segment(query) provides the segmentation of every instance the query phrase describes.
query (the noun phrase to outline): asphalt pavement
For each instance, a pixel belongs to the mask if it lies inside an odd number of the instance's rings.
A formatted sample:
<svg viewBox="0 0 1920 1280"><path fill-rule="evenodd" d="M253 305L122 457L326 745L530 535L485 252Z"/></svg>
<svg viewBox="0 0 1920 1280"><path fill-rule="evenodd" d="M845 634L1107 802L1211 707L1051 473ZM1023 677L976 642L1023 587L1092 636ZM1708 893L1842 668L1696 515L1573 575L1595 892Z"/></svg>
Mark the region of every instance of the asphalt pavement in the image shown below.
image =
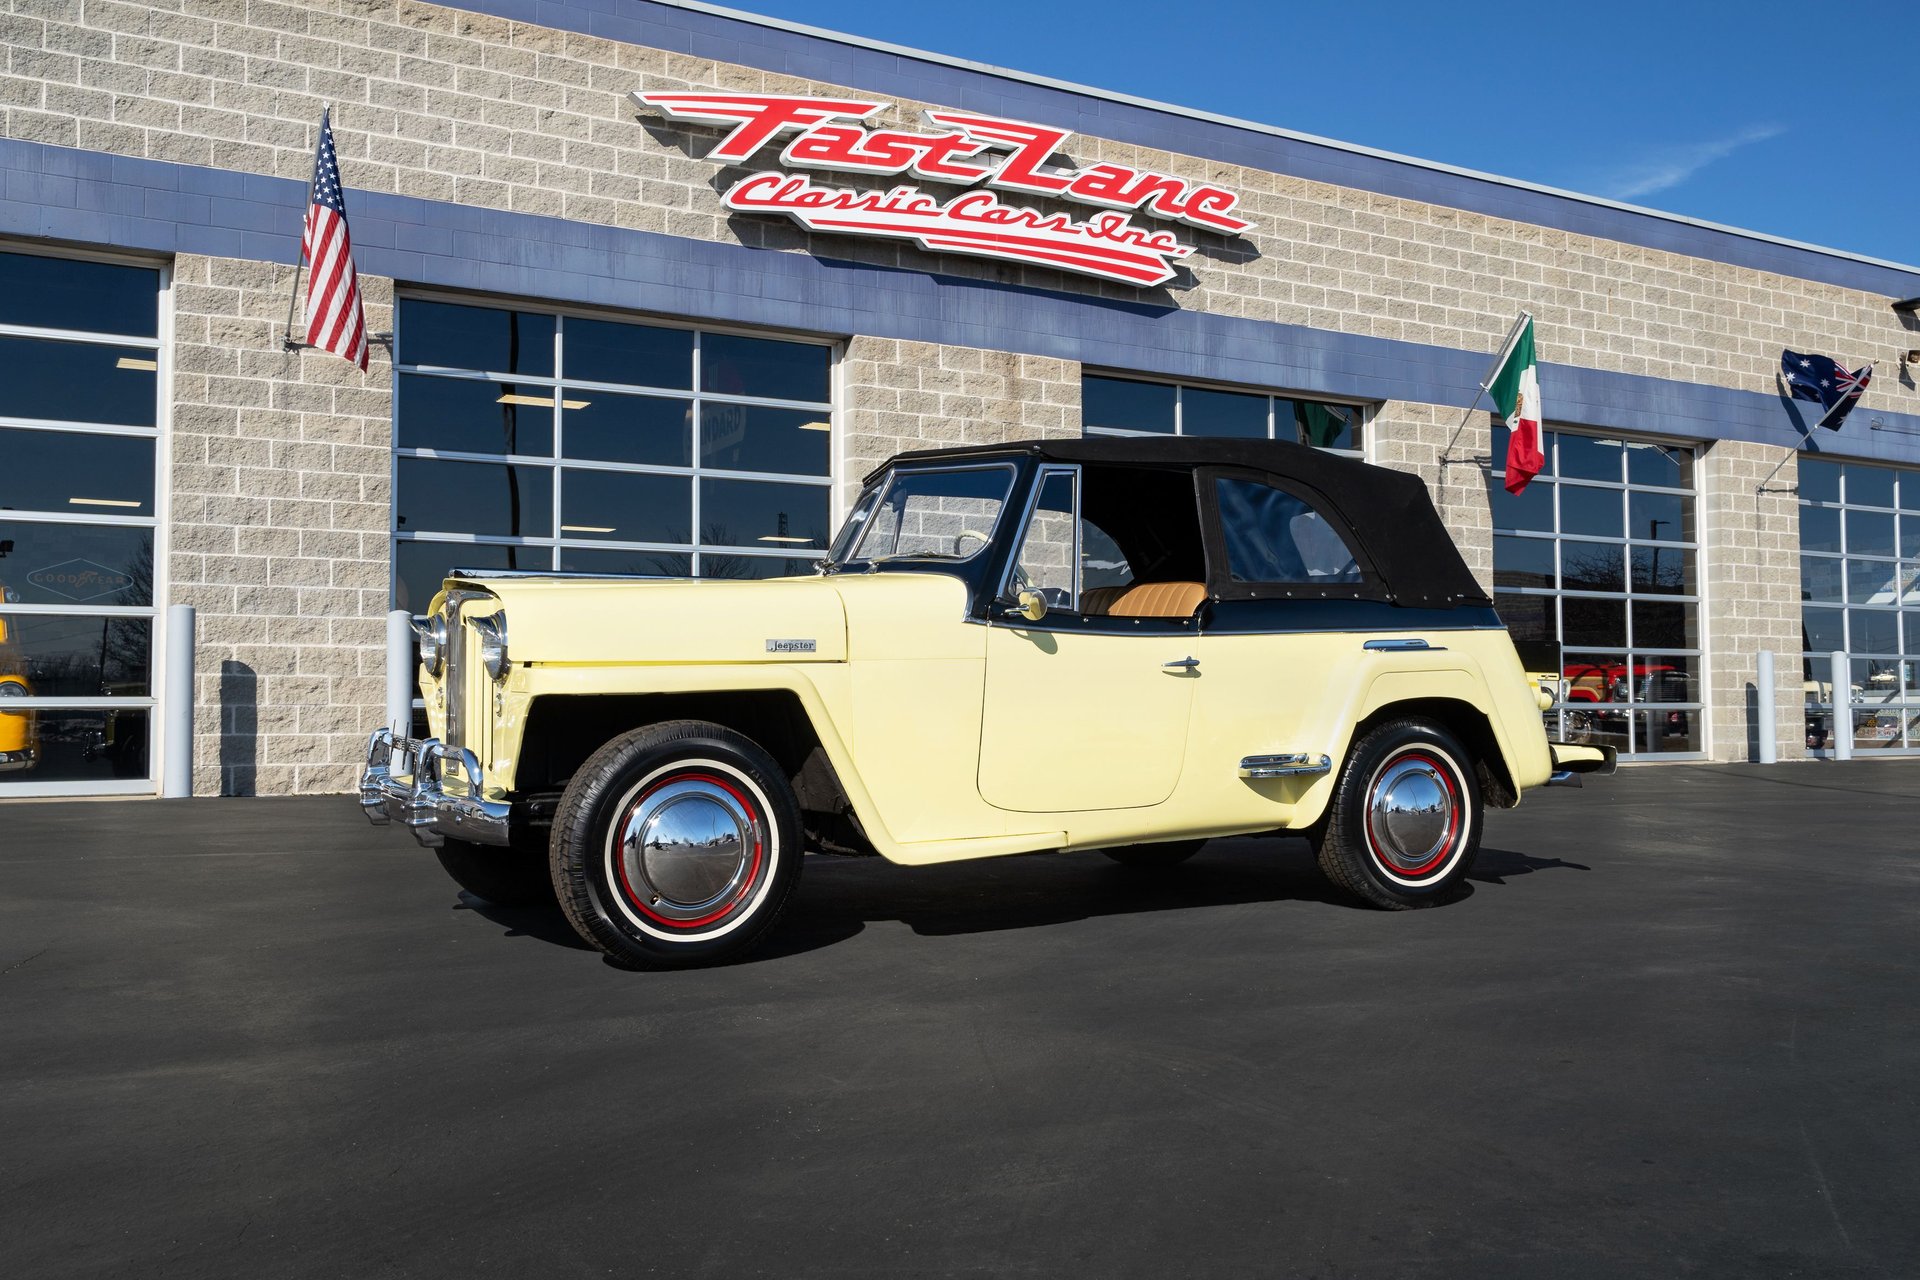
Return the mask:
<svg viewBox="0 0 1920 1280"><path fill-rule="evenodd" d="M0 804L0 1258L7 1277L488 1277L667 1276L1907 1277L1920 1273L1920 761L1638 769L1493 816L1468 895L1442 908L1396 915L1355 908L1328 892L1300 840L1219 840L1172 873L1129 872L1092 853L919 869L815 856L776 944L746 964L687 973L626 973L575 942L557 911L504 911L462 895L403 833L367 826L349 798Z"/></svg>

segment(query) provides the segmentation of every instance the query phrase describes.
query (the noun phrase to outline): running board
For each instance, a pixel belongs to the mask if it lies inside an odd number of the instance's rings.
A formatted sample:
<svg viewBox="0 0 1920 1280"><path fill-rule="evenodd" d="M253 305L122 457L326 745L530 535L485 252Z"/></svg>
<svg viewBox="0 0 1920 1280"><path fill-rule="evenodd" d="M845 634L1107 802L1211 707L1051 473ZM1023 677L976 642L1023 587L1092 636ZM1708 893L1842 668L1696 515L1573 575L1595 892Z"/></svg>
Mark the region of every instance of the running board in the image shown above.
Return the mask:
<svg viewBox="0 0 1920 1280"><path fill-rule="evenodd" d="M1238 772L1241 778L1257 779L1324 774L1332 770L1332 762L1329 756L1322 754L1317 757L1304 753L1249 756L1242 759Z"/></svg>

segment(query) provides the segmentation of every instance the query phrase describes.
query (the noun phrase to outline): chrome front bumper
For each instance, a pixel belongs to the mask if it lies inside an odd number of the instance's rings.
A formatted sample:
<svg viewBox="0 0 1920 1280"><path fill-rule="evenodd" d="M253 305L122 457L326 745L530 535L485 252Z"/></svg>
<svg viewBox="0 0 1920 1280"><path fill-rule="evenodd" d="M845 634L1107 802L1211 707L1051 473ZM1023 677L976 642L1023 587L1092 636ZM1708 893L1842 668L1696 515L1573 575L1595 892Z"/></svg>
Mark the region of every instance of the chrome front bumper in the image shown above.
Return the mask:
<svg viewBox="0 0 1920 1280"><path fill-rule="evenodd" d="M370 733L360 787L360 804L375 825L396 821L408 828L422 846L440 846L447 838L498 846L509 845L509 803L482 799L484 778L479 763L470 750L449 747L433 737L419 740L396 736L385 726ZM446 790L450 765L455 772L453 793Z"/></svg>

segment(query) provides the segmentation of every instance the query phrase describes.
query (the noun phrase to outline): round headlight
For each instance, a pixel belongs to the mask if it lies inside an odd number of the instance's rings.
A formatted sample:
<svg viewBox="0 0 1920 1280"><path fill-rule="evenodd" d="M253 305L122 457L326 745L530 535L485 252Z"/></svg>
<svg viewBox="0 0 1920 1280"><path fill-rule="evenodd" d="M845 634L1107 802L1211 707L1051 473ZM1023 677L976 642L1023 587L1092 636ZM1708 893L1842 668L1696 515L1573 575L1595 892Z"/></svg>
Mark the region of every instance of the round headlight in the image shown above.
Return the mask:
<svg viewBox="0 0 1920 1280"><path fill-rule="evenodd" d="M447 645L447 630L444 616L436 614L423 623L416 624L415 631L418 638L420 661L430 675L437 677L441 672Z"/></svg>
<svg viewBox="0 0 1920 1280"><path fill-rule="evenodd" d="M23 698L28 696L28 689L18 681L8 680L0 682L0 698ZM0 711L0 714L13 716L26 715L27 711Z"/></svg>
<svg viewBox="0 0 1920 1280"><path fill-rule="evenodd" d="M474 621L474 626L479 638L479 646L482 662L491 678L498 680L504 675L509 665L508 648L508 636L505 616L502 612L491 617L479 618Z"/></svg>

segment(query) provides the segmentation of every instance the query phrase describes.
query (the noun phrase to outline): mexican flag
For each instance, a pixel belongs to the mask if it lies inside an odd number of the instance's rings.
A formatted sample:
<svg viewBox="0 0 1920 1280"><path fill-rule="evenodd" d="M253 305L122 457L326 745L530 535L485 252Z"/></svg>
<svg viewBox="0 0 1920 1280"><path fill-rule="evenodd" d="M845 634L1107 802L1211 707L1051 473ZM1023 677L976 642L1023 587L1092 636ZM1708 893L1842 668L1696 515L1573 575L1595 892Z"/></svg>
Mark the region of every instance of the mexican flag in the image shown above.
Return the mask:
<svg viewBox="0 0 1920 1280"><path fill-rule="evenodd" d="M1510 432L1505 470L1505 488L1517 496L1544 466L1541 427L1541 403L1535 354L1533 318L1527 316L1502 359L1488 387L1498 413Z"/></svg>

